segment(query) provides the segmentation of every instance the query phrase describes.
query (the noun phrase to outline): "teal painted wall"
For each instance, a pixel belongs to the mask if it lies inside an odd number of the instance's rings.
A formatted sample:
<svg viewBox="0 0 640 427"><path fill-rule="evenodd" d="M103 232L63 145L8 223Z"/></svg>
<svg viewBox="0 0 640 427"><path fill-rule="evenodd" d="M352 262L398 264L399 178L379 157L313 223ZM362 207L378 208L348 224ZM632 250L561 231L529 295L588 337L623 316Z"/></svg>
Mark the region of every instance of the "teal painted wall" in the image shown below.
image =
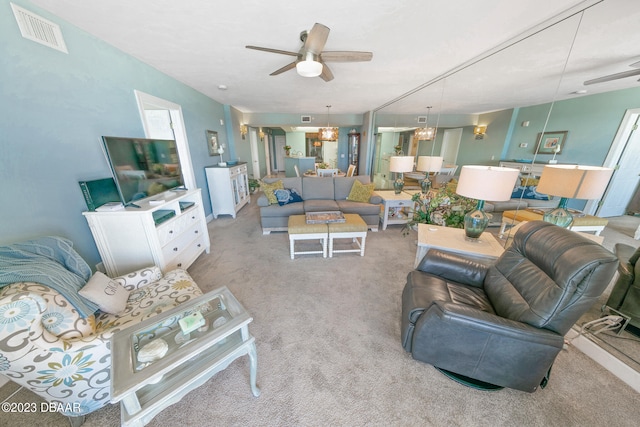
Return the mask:
<svg viewBox="0 0 640 427"><path fill-rule="evenodd" d="M34 12L60 25L70 54L62 53L21 37L8 0L0 0L0 169L2 188L0 195L0 243L8 243L44 235L59 235L71 239L78 251L92 267L100 260L87 223L81 213L87 209L77 181L109 177L110 170L102 151L101 140L102 135L145 137L134 94L135 89L181 105L197 184L203 191L205 213L209 215L211 210L203 167L212 163L206 144L205 129L218 131L220 140L228 143L225 128L219 123L225 114L221 104L163 74L26 1L16 0L16 4Z"/></svg>
<svg viewBox="0 0 640 427"><path fill-rule="evenodd" d="M640 107L640 88L635 88L579 97L571 100L558 101L553 106L546 129L550 131L568 131L566 143L561 154L557 156L558 163L574 163L586 165L602 165L624 115L627 109ZM536 106L521 108L518 113L512 139L508 143L507 158L513 158L532 159L537 135L543 128L550 104L544 104ZM547 162L553 155L546 154L539 154L535 162ZM529 127L521 127L522 121L530 121ZM519 148L519 143L528 143L528 148Z"/></svg>

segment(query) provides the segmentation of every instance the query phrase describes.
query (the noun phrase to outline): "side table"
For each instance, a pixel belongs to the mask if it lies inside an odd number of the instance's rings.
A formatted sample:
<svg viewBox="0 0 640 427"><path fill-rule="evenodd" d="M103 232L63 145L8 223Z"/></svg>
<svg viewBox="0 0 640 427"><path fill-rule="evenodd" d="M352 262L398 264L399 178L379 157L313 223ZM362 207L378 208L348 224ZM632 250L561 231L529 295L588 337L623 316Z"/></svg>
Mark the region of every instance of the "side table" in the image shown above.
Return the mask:
<svg viewBox="0 0 640 427"><path fill-rule="evenodd" d="M411 200L412 194L405 192L397 194L392 190L376 190L374 193L380 196L383 202L381 208L380 217L382 224L382 229L385 231L388 225L397 224L405 224L410 221L413 215L414 202Z"/></svg>
<svg viewBox="0 0 640 427"><path fill-rule="evenodd" d="M473 256L490 260L497 259L504 251L503 247L489 232L484 232L476 242L466 240L464 229L445 227L429 224L418 224L418 244L414 266L416 268L429 249L434 248L462 254L468 254Z"/></svg>

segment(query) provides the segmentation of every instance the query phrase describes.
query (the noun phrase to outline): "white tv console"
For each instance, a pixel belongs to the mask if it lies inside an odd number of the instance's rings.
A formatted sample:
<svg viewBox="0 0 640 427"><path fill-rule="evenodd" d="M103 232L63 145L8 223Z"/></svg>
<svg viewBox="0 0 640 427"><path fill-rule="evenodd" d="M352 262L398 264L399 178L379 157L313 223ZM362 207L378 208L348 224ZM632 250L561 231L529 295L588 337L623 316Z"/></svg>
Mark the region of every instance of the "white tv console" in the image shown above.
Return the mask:
<svg viewBox="0 0 640 427"><path fill-rule="evenodd" d="M82 212L87 220L101 257L107 274L112 278L147 266L156 265L164 272L177 268L187 269L203 251L210 252L210 243L200 189L180 191L169 191L138 202L139 208L129 206L122 210L103 212ZM172 216L157 224L153 214L159 210Z"/></svg>

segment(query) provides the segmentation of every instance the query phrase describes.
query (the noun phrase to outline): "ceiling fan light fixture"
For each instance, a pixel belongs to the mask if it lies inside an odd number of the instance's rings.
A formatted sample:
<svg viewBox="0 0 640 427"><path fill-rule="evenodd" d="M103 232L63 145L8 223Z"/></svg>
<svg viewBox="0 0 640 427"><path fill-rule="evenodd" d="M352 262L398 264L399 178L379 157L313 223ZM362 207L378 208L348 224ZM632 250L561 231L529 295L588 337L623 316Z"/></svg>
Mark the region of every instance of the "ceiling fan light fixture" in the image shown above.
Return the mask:
<svg viewBox="0 0 640 427"><path fill-rule="evenodd" d="M313 55L308 54L306 59L303 61L299 61L296 65L296 69L299 75L305 77L315 77L319 76L322 72L323 68L323 64L313 59Z"/></svg>

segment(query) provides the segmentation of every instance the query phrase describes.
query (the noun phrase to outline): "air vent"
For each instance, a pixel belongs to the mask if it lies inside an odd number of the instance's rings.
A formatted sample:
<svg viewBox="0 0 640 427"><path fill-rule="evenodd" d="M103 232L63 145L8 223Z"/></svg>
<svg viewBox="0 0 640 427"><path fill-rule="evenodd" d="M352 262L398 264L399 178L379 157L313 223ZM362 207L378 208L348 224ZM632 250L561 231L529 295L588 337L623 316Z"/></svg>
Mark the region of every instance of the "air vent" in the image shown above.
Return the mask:
<svg viewBox="0 0 640 427"><path fill-rule="evenodd" d="M311 123L312 120L311 116L307 115L303 115L302 117L301 115L301 123Z"/></svg>
<svg viewBox="0 0 640 427"><path fill-rule="evenodd" d="M23 37L68 54L67 46L64 41L60 27L56 24L16 5L11 3L14 14Z"/></svg>
<svg viewBox="0 0 640 427"><path fill-rule="evenodd" d="M427 117L425 116L418 116L417 121L420 124L426 124L427 122Z"/></svg>

